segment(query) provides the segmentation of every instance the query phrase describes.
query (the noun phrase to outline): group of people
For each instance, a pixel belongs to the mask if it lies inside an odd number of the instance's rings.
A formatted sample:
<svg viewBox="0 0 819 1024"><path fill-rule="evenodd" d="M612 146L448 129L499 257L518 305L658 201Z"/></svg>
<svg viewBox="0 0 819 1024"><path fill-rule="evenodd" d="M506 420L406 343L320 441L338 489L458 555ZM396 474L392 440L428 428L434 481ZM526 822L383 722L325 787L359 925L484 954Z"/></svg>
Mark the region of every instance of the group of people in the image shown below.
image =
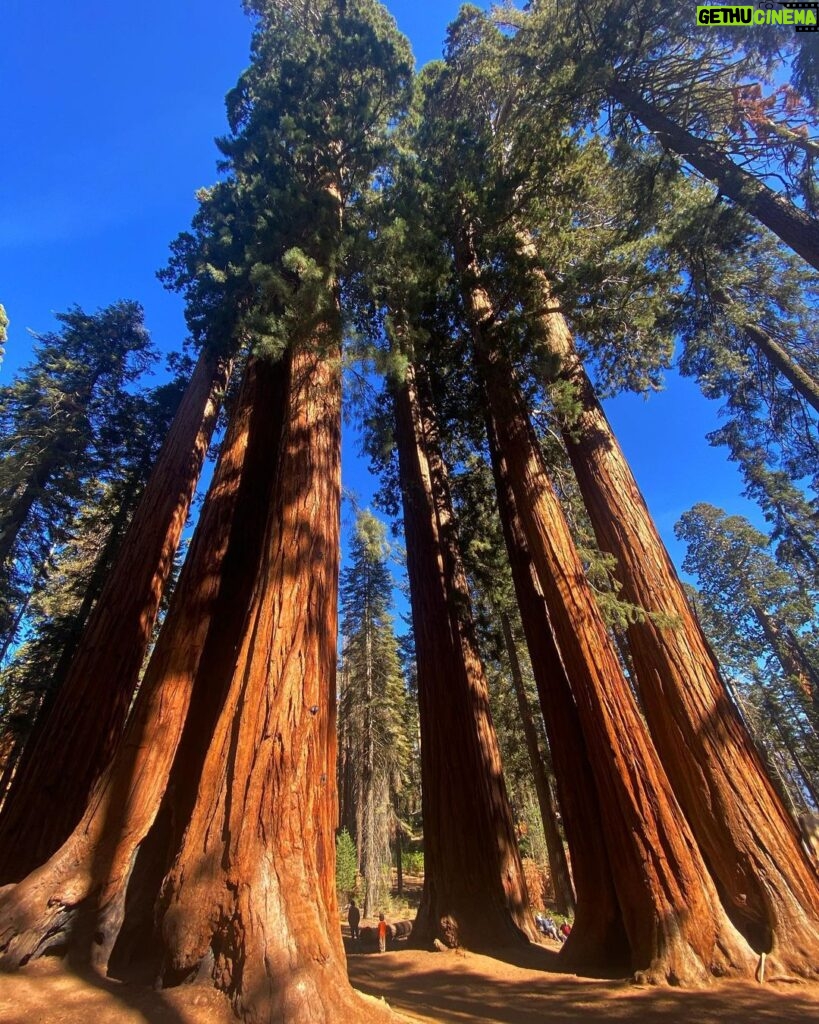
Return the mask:
<svg viewBox="0 0 819 1024"><path fill-rule="evenodd" d="M546 936L551 938L556 941L563 943L571 932L571 925L565 920L559 927L552 918L539 913L535 913L534 917L536 925L539 931Z"/></svg>
<svg viewBox="0 0 819 1024"><path fill-rule="evenodd" d="M360 941L360 934L359 930L360 920L360 911L356 904L355 900L351 898L348 914L348 922L352 940L356 942ZM380 913L376 931L377 935L379 952L385 952L388 932L388 926L385 919L385 913Z"/></svg>
<svg viewBox="0 0 819 1024"><path fill-rule="evenodd" d="M538 930L544 935L563 944L571 932L571 925L565 920L559 927L553 918L540 913L535 913L534 918ZM351 939L357 944L360 940L360 911L354 899L351 899L347 917L350 930ZM379 952L385 952L388 933L388 928L384 912L380 913L376 930Z"/></svg>

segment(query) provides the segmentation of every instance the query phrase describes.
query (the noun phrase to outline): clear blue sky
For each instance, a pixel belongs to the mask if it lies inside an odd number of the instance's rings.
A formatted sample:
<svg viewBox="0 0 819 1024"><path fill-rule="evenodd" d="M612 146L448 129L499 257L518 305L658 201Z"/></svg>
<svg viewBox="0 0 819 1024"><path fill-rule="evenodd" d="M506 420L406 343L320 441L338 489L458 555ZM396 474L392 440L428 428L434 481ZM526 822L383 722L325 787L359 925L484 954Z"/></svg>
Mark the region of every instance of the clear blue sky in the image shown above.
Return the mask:
<svg viewBox="0 0 819 1024"><path fill-rule="evenodd" d="M2 0L2 55L0 61L0 298L11 320L6 360L0 371L4 383L30 355L28 328L42 333L54 328L52 314L76 303L91 311L123 297L141 301L155 343L166 352L179 347L185 332L181 299L164 291L154 274L167 258L168 243L188 225L195 208L194 190L213 181L216 153L212 139L225 131L223 97L247 62L249 27L238 0L148 0L127 3L93 0ZM607 404L607 410L675 560L683 557L671 530L680 513L701 499L747 514L755 507L739 498L740 480L722 452L709 448L703 438L717 424L715 408L700 397L693 383L674 379L666 392L646 400L628 395ZM419 65L440 55L445 28L460 6L451 0L434 3L395 0L387 4L412 43ZM345 485L356 491L365 505L374 489L348 431L344 454Z"/></svg>

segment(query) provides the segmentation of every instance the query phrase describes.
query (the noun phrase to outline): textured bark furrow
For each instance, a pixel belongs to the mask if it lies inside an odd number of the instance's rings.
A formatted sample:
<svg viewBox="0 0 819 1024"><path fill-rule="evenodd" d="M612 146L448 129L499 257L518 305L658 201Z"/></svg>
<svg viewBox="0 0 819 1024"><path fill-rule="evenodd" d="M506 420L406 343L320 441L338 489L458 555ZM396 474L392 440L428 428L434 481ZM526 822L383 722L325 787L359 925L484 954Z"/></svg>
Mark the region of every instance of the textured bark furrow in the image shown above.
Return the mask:
<svg viewBox="0 0 819 1024"><path fill-rule="evenodd" d="M570 383L581 410L573 422L564 425L563 436L600 547L615 556L625 598L672 624L662 627L650 618L628 627L629 645L647 721L667 774L731 914L758 951L774 954L782 965L799 973L814 974L819 966L819 882L802 849L797 828L770 781L752 740L728 695L715 658L694 615L640 491L576 353L564 318L557 312L544 318L544 335L549 351L561 359L561 377Z"/></svg>
<svg viewBox="0 0 819 1024"><path fill-rule="evenodd" d="M753 954L724 915L716 892L641 719L610 642L574 546L566 520L544 468L542 455L508 363L500 354L486 328L493 314L490 298L481 286L474 255L462 244L458 255L478 359L495 423L499 448L504 456L527 541L574 694L599 797L611 867L635 969L649 980L700 983L708 981L713 973L751 972Z"/></svg>
<svg viewBox="0 0 819 1024"><path fill-rule="evenodd" d="M289 354L292 366L276 481L269 508L264 546L224 702L205 761L194 809L177 860L165 883L162 901L162 932L166 949L165 980L169 984L193 973L231 994L238 1013L247 1021L351 1021L363 1018L361 1006L347 983L334 888L335 659L340 479L340 379L338 362L304 350Z"/></svg>
<svg viewBox="0 0 819 1024"><path fill-rule="evenodd" d="M109 762L122 729L204 459L229 371L228 365L211 354L202 353L100 598L92 611L65 682L25 746L0 815L0 880L18 880L51 855L82 817L91 788Z"/></svg>
<svg viewBox="0 0 819 1024"><path fill-rule="evenodd" d="M43 866L0 896L0 949L4 949L3 965L15 966L52 949L66 949L74 962L91 960L103 967L117 936L134 859L158 812L186 716L220 592L221 570L232 529L240 482L243 475L254 399L271 397L259 388L252 364L247 371L189 552L126 731L112 763L95 788L83 818L63 846ZM146 893L144 898L150 906L156 893Z"/></svg>
<svg viewBox="0 0 819 1024"><path fill-rule="evenodd" d="M414 940L484 948L523 941L534 935L488 700L488 688L474 639L466 580L460 561L445 469L439 450L433 412L419 382L417 369L410 365L405 383L396 392L396 423L417 663L421 730L422 788L425 835L425 888L414 930Z"/></svg>

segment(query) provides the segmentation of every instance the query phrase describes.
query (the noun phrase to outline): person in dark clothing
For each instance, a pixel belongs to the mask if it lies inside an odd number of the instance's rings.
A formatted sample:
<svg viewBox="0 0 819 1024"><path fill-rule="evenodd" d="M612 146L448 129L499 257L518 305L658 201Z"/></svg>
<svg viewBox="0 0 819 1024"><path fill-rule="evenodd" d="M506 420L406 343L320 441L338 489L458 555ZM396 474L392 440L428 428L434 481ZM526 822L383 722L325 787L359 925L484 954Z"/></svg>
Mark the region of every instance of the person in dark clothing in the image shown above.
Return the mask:
<svg viewBox="0 0 819 1024"><path fill-rule="evenodd" d="M360 912L354 900L351 900L348 915L348 922L350 929L352 939L356 941L359 939L359 934Z"/></svg>

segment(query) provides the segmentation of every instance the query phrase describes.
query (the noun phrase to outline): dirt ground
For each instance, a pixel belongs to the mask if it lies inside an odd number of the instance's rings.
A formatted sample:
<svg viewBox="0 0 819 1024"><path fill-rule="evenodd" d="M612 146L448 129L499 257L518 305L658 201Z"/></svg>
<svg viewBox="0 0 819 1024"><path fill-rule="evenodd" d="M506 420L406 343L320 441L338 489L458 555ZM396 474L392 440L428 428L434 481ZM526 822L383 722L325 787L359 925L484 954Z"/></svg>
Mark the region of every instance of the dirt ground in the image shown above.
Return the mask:
<svg viewBox="0 0 819 1024"><path fill-rule="evenodd" d="M718 1024L805 1024L819 1019L819 985L728 983L703 991L637 988L622 982L591 980L556 973L556 953L549 948L532 948L511 960L458 952L431 953L398 949L384 954L351 952L348 959L353 986L373 996L382 997L398 1012L396 1024L421 1021L430 1024L575 1024L586 1022L650 1024ZM158 992L90 974L77 975L55 960L43 959L12 975L0 975L0 1023L5 1024L236 1024L226 1000L210 988L191 986Z"/></svg>

